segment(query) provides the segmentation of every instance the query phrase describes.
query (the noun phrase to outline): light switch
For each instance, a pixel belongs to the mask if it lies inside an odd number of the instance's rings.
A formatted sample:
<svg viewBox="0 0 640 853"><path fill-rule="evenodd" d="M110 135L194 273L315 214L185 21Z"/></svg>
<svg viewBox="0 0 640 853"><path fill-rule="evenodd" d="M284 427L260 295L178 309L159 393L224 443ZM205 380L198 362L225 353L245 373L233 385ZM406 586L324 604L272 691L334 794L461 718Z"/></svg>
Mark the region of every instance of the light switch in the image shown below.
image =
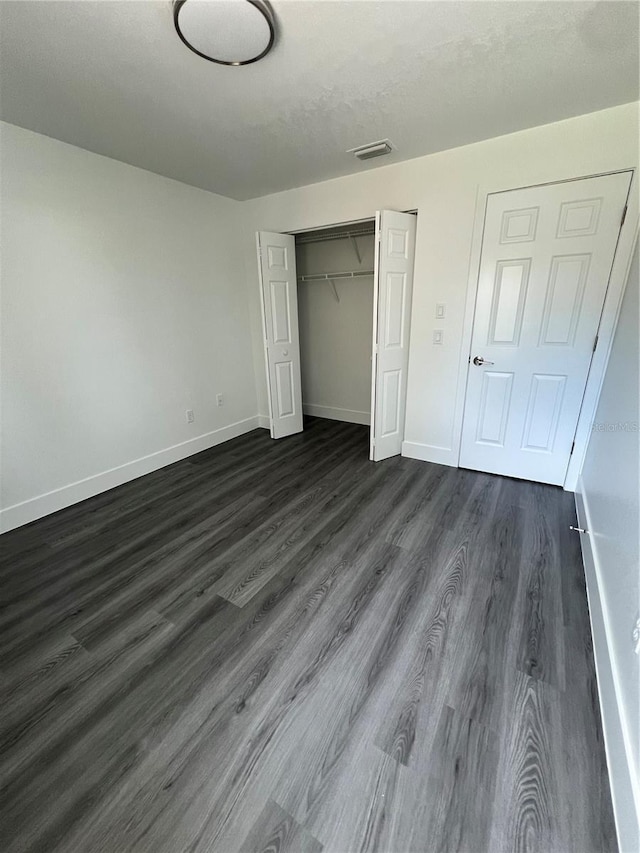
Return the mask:
<svg viewBox="0 0 640 853"><path fill-rule="evenodd" d="M445 319L446 309L445 303L436 303L435 316L438 319Z"/></svg>
<svg viewBox="0 0 640 853"><path fill-rule="evenodd" d="M443 334L444 334L442 330L433 330L433 345L443 345Z"/></svg>

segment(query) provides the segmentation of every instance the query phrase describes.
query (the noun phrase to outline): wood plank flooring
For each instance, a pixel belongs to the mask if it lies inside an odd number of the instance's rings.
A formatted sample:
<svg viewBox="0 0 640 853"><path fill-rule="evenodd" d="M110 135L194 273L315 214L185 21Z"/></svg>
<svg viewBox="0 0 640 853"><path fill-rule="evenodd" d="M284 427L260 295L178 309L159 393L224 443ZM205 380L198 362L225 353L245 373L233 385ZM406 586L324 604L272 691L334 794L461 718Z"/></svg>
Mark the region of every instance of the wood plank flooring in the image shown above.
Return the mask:
<svg viewBox="0 0 640 853"><path fill-rule="evenodd" d="M0 844L3 851L222 853L345 853L427 851L582 853L616 849L578 539L566 531L575 520L572 496L555 488L398 458L375 464L367 460L368 430L360 426L309 418L304 434L275 442L261 429L0 537L2 707L0 711Z"/></svg>

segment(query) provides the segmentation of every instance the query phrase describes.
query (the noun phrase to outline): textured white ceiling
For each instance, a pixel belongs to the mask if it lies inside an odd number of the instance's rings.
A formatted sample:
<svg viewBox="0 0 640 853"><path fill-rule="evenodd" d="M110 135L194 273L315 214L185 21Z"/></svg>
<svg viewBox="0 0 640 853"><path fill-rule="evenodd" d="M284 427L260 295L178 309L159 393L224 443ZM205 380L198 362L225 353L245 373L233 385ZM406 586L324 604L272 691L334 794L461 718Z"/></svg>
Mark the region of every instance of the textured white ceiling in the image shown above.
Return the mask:
<svg viewBox="0 0 640 853"><path fill-rule="evenodd" d="M638 4L634 2L524 2L431 2L427 0L272 0L279 28L279 39L271 55L253 66L230 68L209 63L187 50L174 32L170 0L56 0L1 0L0 5L0 115L4 120L158 173L235 198L244 199L371 168L638 99ZM388 136L398 148L390 156L361 165L345 150Z"/></svg>

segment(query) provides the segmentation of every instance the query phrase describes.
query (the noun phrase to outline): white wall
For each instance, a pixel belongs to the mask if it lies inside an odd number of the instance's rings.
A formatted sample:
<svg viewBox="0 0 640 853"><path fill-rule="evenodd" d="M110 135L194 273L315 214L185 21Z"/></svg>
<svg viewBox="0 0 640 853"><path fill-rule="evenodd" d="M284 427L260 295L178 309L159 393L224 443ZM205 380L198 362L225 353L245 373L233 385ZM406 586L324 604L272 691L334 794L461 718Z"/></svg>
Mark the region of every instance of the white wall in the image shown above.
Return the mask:
<svg viewBox="0 0 640 853"><path fill-rule="evenodd" d="M241 204L16 127L2 123L1 246L2 319L1 338L1 489L2 525L7 529L186 455L257 424L254 375L243 263L237 234ZM186 424L185 409L194 409L195 423ZM224 407L216 408L215 393L224 393Z"/></svg>
<svg viewBox="0 0 640 853"><path fill-rule="evenodd" d="M638 251L636 247L579 486L578 500L583 504L584 523L590 533L582 540L594 569L592 577L587 570L590 600L602 610L604 631L600 633L594 624L594 641L601 693L607 682L602 667L611 668L613 695L603 695L604 719L617 820L623 851L640 849L640 745L640 658L634 652L631 633L640 616L640 589L639 424L639 278ZM635 789L635 813L623 785L629 777ZM619 730L622 742L615 742Z"/></svg>
<svg viewBox="0 0 640 853"><path fill-rule="evenodd" d="M267 413L254 235L256 230L297 231L368 218L379 208L419 210L404 453L456 465L466 364L463 330L472 252L483 192L637 166L638 153L638 104L632 104L240 204L8 125L2 127L2 444L1 525L17 524L116 484L251 426L257 415ZM435 302L446 302L445 346L431 345ZM196 411L195 425L185 424L186 408ZM225 407L215 408L215 393L225 393Z"/></svg>
<svg viewBox="0 0 640 853"><path fill-rule="evenodd" d="M415 274L404 453L444 464L457 464L466 364L463 331L472 250L477 219L483 215L476 198L485 190L495 191L632 167L638 164L638 104L630 104L378 169L260 198L245 203L245 260L255 336L254 348L260 413L268 412L260 331L254 232L259 229L289 232L368 218L378 209L418 210ZM447 303L444 346L432 345L435 303Z"/></svg>
<svg viewBox="0 0 640 853"><path fill-rule="evenodd" d="M373 317L373 276L335 282L340 301L336 300L330 282L307 282L298 284L298 300L302 377L303 407L307 413L359 423L369 423L370 415L372 329ZM298 275L373 269L374 259L374 239L373 235L357 237L361 260L360 264L351 242L345 239L302 244L297 247L296 255Z"/></svg>

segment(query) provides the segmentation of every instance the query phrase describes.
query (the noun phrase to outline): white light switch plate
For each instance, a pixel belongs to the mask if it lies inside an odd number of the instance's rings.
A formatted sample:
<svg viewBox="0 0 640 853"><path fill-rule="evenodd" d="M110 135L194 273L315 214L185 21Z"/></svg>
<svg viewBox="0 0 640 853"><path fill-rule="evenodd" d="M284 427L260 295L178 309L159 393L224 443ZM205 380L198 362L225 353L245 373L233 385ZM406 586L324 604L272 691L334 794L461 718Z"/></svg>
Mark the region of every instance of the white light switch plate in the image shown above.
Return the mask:
<svg viewBox="0 0 640 853"><path fill-rule="evenodd" d="M435 316L438 319L444 319L446 314L446 307L444 303L436 303Z"/></svg>
<svg viewBox="0 0 640 853"><path fill-rule="evenodd" d="M433 345L443 345L443 338L444 334L442 330L433 330Z"/></svg>

